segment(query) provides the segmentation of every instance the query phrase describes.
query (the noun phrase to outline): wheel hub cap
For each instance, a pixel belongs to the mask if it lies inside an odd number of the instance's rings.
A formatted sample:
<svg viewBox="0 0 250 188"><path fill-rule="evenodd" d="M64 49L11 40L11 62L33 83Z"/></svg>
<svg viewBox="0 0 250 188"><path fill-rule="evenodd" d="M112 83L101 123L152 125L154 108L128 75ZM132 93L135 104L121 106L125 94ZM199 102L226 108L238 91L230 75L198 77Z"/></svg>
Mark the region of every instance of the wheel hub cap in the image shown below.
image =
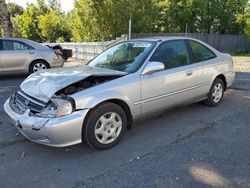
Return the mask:
<svg viewBox="0 0 250 188"><path fill-rule="evenodd" d="M98 141L99 142L103 144L109 144L113 142L117 139L121 132L122 126L122 122L121 118L118 113L113 112L109 112L101 116L97 122L95 128L95 136Z"/></svg>
<svg viewBox="0 0 250 188"><path fill-rule="evenodd" d="M216 103L220 101L222 97L223 93L223 88L221 84L222 83L217 83L214 87L212 95L214 103L215 102Z"/></svg>

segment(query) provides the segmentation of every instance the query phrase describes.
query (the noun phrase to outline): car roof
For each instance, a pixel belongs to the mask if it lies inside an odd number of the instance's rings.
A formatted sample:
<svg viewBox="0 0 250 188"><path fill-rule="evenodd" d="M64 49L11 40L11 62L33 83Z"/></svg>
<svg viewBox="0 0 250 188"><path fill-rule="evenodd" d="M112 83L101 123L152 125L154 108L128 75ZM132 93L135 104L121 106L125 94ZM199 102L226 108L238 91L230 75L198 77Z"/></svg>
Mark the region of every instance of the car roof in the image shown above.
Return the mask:
<svg viewBox="0 0 250 188"><path fill-rule="evenodd" d="M163 42L173 40L180 40L178 39L187 40L193 40L198 42L209 48L211 50L216 53L220 52L208 44L198 39L189 37L181 36L157 36L155 37L150 37L142 38L138 38L130 40L131 41L149 41L162 43Z"/></svg>
<svg viewBox="0 0 250 188"><path fill-rule="evenodd" d="M156 37L152 37L140 38L132 39L132 41L136 40L151 41L162 41L160 42L170 40L187 39L192 40L196 40L198 39L182 36L154 36Z"/></svg>
<svg viewBox="0 0 250 188"><path fill-rule="evenodd" d="M10 40L23 42L31 46L36 49L51 49L47 47L46 46L31 40L23 38L6 37L5 37L0 37L0 40Z"/></svg>
<svg viewBox="0 0 250 188"><path fill-rule="evenodd" d="M10 40L23 41L31 41L29 39L21 38L7 37L0 37L0 39L5 40Z"/></svg>

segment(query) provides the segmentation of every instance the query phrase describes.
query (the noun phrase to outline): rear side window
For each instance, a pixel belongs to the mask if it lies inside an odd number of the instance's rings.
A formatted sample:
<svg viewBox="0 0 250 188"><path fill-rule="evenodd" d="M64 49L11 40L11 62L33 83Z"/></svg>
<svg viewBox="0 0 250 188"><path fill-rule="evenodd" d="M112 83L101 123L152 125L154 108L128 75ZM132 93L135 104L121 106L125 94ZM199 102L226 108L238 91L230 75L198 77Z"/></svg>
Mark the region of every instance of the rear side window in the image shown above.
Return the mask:
<svg viewBox="0 0 250 188"><path fill-rule="evenodd" d="M195 63L199 62L204 61L215 58L217 56L212 51L200 43L195 41L191 41L191 39L189 42L192 52L193 63Z"/></svg>
<svg viewBox="0 0 250 188"><path fill-rule="evenodd" d="M33 48L26 44L18 41L6 40L2 40L1 43L1 50L28 50L33 49Z"/></svg>
<svg viewBox="0 0 250 188"><path fill-rule="evenodd" d="M174 41L169 41L165 42L160 45L152 56L150 60L151 61L156 61L161 62L165 64L165 68L168 69L184 66L190 64L188 52L188 49L185 41L183 40L172 40Z"/></svg>

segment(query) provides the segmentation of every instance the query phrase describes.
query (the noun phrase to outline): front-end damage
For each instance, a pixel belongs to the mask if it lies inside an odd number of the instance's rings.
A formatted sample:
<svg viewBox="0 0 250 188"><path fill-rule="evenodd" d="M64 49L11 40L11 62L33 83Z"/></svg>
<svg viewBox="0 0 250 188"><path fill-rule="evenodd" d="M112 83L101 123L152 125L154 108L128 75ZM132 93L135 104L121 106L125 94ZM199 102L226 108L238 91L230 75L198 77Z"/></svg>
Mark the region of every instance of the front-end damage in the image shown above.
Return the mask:
<svg viewBox="0 0 250 188"><path fill-rule="evenodd" d="M10 105L12 109L16 112L20 114L25 113L28 109L30 116L35 116L45 118L54 118L68 115L75 111L75 103L74 99L70 97L70 95L95 86L117 78L122 76L120 75L97 76L92 75L84 79L71 84L63 88L58 91L46 102L39 100L28 95L22 91L19 91L10 98Z"/></svg>
<svg viewBox="0 0 250 188"><path fill-rule="evenodd" d="M17 130L27 138L37 143L57 147L64 147L80 143L82 142L81 135L82 128L82 124L87 113L88 113L88 109L80 110L76 111L69 115L60 117L52 118L45 118L31 115L32 112L28 109L22 114L16 112L11 108L10 103L10 98L4 103L4 109L6 113L10 119L12 124L17 128Z"/></svg>
<svg viewBox="0 0 250 188"><path fill-rule="evenodd" d="M80 90L88 88L119 77L126 75L126 73L118 71L111 70L93 67L83 66L74 67L55 69L51 69L44 71L39 71L33 74L23 81L20 87L23 92L39 100L47 103L55 94L59 94L63 93L67 95L67 93L76 92L80 89Z"/></svg>
<svg viewBox="0 0 250 188"><path fill-rule="evenodd" d="M100 84L114 79L120 77L120 76L115 75L117 76L92 76L88 77L85 79L72 84L56 92L53 96L48 102L47 104L41 112L33 114L34 115L41 117L47 117L52 118L59 117L71 114L74 111L78 109L75 109L75 103L74 99L68 96L81 91L88 88L93 87Z"/></svg>
<svg viewBox="0 0 250 188"><path fill-rule="evenodd" d="M109 73L103 72L94 74L87 73L74 75L64 72L65 75L57 77L53 80L51 74L47 72L42 72L29 77L21 84L21 90L14 94L5 102L4 107L6 113L9 117L13 125L27 138L35 142L52 146L61 147L76 144L81 142L82 125L85 117L89 110L86 108L76 109L76 107L74 99L70 97L71 95L84 90L118 78L124 75L119 73Z"/></svg>
<svg viewBox="0 0 250 188"><path fill-rule="evenodd" d="M57 97L58 96L63 95L70 95L83 90L100 84L105 82L110 81L117 78L121 77L121 75L109 75L105 76L90 76L85 79L72 84L56 92Z"/></svg>

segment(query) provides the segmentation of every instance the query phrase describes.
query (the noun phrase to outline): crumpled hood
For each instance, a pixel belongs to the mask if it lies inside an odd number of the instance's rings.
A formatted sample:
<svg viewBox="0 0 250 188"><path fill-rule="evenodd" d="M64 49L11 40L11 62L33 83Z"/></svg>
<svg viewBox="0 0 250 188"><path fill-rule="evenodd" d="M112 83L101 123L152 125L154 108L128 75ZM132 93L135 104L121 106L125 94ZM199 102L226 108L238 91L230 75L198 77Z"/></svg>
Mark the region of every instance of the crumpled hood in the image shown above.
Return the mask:
<svg viewBox="0 0 250 188"><path fill-rule="evenodd" d="M35 98L44 102L48 102L51 97L58 91L72 84L85 79L90 76L94 75L96 76L100 75L101 76L124 75L126 73L122 72L108 69L104 69L95 67L90 67L85 65L81 65L81 66L70 67L64 68L57 68L41 71L39 71L31 75L23 81L20 87L21 87L22 91L29 95L30 96Z"/></svg>

